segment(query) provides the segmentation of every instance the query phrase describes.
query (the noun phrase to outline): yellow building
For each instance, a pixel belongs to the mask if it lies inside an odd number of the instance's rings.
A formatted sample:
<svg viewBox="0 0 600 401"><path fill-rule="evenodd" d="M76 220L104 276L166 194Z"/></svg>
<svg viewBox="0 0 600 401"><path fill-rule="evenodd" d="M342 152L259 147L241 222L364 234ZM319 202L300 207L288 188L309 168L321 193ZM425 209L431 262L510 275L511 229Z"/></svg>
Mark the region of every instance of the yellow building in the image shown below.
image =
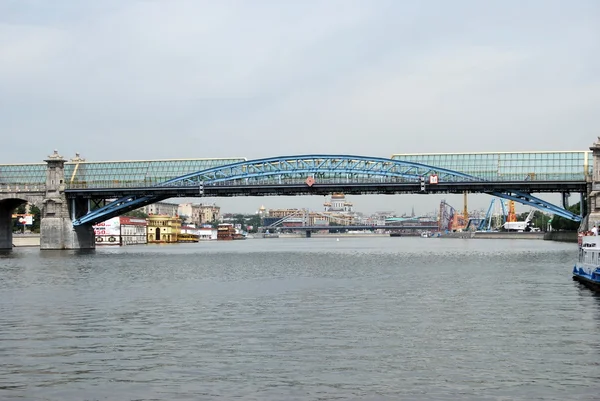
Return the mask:
<svg viewBox="0 0 600 401"><path fill-rule="evenodd" d="M148 226L147 228L148 232L148 243L173 243L178 242L178 236L181 232L181 219L167 215L152 215L147 218Z"/></svg>

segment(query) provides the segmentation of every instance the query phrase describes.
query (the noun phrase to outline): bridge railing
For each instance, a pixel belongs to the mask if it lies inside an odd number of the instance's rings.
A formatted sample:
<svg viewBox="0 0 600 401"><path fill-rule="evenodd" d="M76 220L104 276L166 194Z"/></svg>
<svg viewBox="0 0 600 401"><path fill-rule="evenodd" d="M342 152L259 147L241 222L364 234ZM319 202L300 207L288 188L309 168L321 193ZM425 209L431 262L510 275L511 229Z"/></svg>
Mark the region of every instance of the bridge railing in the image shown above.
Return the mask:
<svg viewBox="0 0 600 401"><path fill-rule="evenodd" d="M5 192L3 193L10 192L46 192L46 184L0 184L0 192Z"/></svg>
<svg viewBox="0 0 600 401"><path fill-rule="evenodd" d="M0 193L6 193L25 192L29 193L34 192L41 193L45 193L46 189L45 184L0 184Z"/></svg>

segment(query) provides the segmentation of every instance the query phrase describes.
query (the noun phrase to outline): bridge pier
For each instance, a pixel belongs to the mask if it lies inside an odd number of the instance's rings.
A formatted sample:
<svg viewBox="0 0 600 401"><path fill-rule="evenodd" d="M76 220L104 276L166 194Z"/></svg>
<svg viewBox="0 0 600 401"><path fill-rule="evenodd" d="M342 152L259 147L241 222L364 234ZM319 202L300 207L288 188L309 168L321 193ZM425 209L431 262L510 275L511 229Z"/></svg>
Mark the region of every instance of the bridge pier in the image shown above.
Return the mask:
<svg viewBox="0 0 600 401"><path fill-rule="evenodd" d="M14 209L25 202L24 200L15 197L15 198L10 197L10 198L0 200L0 250L8 250L12 249L13 243L13 225L12 214L14 213ZM12 194L8 196L13 196Z"/></svg>
<svg viewBox="0 0 600 401"><path fill-rule="evenodd" d="M12 204L13 202L5 201L0 203L0 250L8 250L12 249L12 240L13 236L12 229L12 213L15 206Z"/></svg>
<svg viewBox="0 0 600 401"><path fill-rule="evenodd" d="M82 226L74 228L72 222L72 218L69 210L69 206L64 191L65 187L64 178L64 166L65 160L55 151L53 155L49 156L47 160L46 187L46 195L43 201L42 215L40 226L40 249L45 250L72 249L95 249L95 239L92 226Z"/></svg>

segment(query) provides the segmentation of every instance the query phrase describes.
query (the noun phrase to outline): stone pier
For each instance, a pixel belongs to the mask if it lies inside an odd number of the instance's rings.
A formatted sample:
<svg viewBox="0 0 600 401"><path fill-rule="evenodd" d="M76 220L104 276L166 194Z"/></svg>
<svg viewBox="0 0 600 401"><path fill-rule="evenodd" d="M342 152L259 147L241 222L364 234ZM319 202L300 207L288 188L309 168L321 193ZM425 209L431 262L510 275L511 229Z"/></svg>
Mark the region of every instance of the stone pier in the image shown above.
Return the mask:
<svg viewBox="0 0 600 401"><path fill-rule="evenodd" d="M46 193L43 202L42 214L40 228L40 249L45 250L70 249L91 249L95 248L95 240L92 226L73 227L68 202L64 192L65 187L64 164L66 160L55 151L53 155L49 156L46 162L48 164L46 178Z"/></svg>
<svg viewBox="0 0 600 401"><path fill-rule="evenodd" d="M16 199L9 199L0 201L0 250L8 250L12 248L12 240L13 236L12 227L13 229L12 216L13 210L20 204L24 202Z"/></svg>

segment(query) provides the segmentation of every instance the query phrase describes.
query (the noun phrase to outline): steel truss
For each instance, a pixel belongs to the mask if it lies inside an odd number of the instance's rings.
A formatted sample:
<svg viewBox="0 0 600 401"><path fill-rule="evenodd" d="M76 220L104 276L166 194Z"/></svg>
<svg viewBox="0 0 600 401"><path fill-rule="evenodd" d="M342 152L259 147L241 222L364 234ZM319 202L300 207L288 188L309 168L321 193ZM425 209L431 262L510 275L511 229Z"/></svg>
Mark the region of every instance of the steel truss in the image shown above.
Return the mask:
<svg viewBox="0 0 600 401"><path fill-rule="evenodd" d="M417 163L391 159L359 156L339 155L320 155L289 156L269 158L239 162L228 165L212 168L174 178L156 186L157 188L182 187L199 188L198 196L203 196L203 188L214 186L294 184L303 183L312 185L309 179L316 183L339 184L362 183L402 183L429 182L429 177L436 176L438 182L486 182L483 179L467 174ZM95 224L135 209L167 198L157 195L135 195L123 197L89 213L73 221L74 226ZM510 191L489 193L502 198L511 199L550 212L575 221L580 221L582 217L524 192Z"/></svg>

